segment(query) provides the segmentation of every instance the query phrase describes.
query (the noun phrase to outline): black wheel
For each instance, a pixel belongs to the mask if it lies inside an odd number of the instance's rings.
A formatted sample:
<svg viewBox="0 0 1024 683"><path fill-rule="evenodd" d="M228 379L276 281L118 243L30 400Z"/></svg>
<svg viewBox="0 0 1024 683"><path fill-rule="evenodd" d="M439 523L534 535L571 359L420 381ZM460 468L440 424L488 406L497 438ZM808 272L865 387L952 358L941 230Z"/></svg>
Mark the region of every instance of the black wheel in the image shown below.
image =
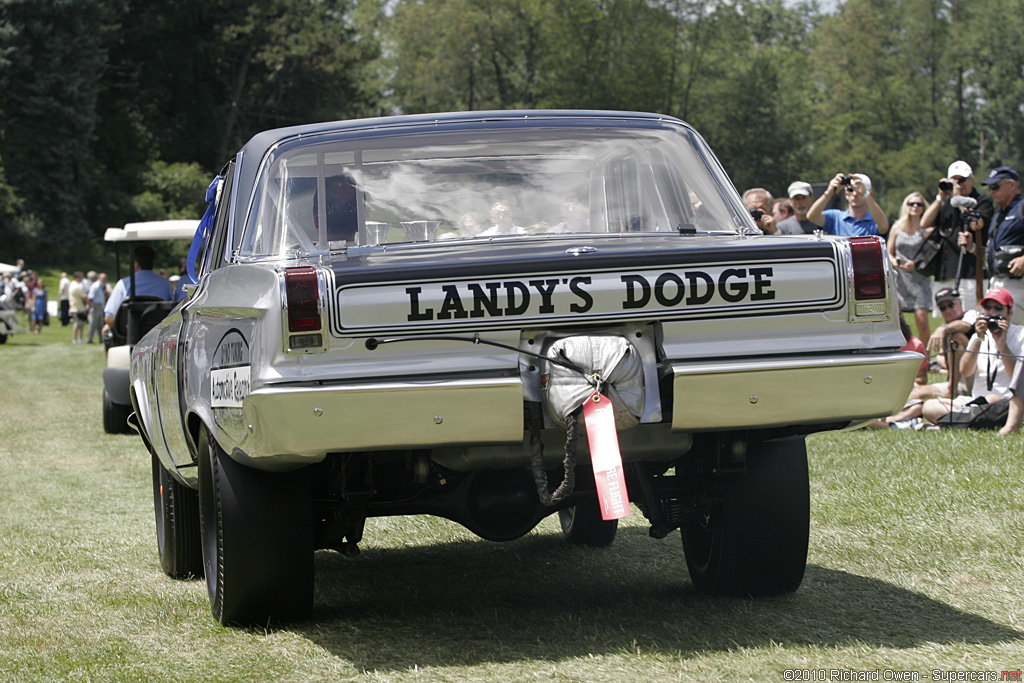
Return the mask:
<svg viewBox="0 0 1024 683"><path fill-rule="evenodd" d="M213 615L220 624L265 624L270 621L303 619L312 612L314 565L312 498L308 470L302 469L283 474L262 472L236 463L204 429L200 463L200 513L205 576Z"/></svg>
<svg viewBox="0 0 1024 683"><path fill-rule="evenodd" d="M152 460L152 472L158 551L162 569L169 576L176 579L198 578L203 576L203 564L199 514L199 500L198 493L174 479L154 454Z"/></svg>
<svg viewBox="0 0 1024 683"><path fill-rule="evenodd" d="M127 433L131 431L127 421L132 411L131 405L122 405L113 401L109 395L106 389L103 390L103 421L104 431L109 434L118 434Z"/></svg>
<svg viewBox="0 0 1024 683"><path fill-rule="evenodd" d="M601 518L599 503L582 503L558 512L560 524L564 538L571 543L595 547L607 547L614 541L617 530L618 520L605 521Z"/></svg>
<svg viewBox="0 0 1024 683"><path fill-rule="evenodd" d="M707 489L699 474L691 477L696 503L684 517L681 532L687 565L692 582L698 591L714 595L759 597L795 591L801 583L806 563L809 529L809 484L805 443L803 438L750 445L747 456L746 472L719 495Z"/></svg>

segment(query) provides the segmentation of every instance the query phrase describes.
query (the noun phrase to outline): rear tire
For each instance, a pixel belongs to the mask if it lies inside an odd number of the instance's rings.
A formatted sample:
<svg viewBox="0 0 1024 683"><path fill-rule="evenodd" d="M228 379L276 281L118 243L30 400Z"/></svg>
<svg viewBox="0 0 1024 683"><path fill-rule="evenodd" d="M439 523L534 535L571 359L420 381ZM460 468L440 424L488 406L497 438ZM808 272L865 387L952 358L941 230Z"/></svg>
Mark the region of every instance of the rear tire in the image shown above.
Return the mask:
<svg viewBox="0 0 1024 683"><path fill-rule="evenodd" d="M222 624L265 624L270 621L300 620L311 614L314 582L313 514L310 482L307 468L283 474L258 471L235 462L204 429L201 447L199 500L205 573L211 608L215 619Z"/></svg>
<svg viewBox="0 0 1024 683"><path fill-rule="evenodd" d="M154 454L152 460L152 473L158 549L161 567L168 576L177 579L199 578L203 576L203 564L198 493L175 480Z"/></svg>
<svg viewBox="0 0 1024 683"><path fill-rule="evenodd" d="M558 514L563 536L569 542L575 544L594 547L607 547L614 541L617 531L618 520L602 520L599 503L581 503L569 508L560 510Z"/></svg>
<svg viewBox="0 0 1024 683"><path fill-rule="evenodd" d="M131 429L128 424L128 419L132 411L131 405L122 405L113 401L105 388L103 394L103 421L104 431L109 434L118 434L129 433Z"/></svg>
<svg viewBox="0 0 1024 683"><path fill-rule="evenodd" d="M691 581L698 591L713 595L760 597L795 591L799 587L805 570L809 532L809 483L805 443L803 438L750 445L746 462L746 472L718 497L707 496L707 483L696 474L691 480L696 506L685 515L680 531Z"/></svg>

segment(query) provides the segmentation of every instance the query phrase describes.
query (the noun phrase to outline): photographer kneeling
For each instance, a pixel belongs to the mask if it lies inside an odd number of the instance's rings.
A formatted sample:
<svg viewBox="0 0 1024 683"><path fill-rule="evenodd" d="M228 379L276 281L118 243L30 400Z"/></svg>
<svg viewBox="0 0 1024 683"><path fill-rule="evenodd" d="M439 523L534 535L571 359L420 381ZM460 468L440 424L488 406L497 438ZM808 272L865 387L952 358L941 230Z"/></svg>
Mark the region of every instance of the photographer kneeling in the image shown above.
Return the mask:
<svg viewBox="0 0 1024 683"><path fill-rule="evenodd" d="M1014 303L1012 295L1006 289L997 288L987 291L981 302L981 310L974 321L974 332L960 361L959 371L963 377L975 377L971 396L962 396L951 399L940 398L927 400L923 406L923 416L931 422L947 427L998 428L1005 422L1009 406L1010 384L1024 341L1024 327L1010 323Z"/></svg>

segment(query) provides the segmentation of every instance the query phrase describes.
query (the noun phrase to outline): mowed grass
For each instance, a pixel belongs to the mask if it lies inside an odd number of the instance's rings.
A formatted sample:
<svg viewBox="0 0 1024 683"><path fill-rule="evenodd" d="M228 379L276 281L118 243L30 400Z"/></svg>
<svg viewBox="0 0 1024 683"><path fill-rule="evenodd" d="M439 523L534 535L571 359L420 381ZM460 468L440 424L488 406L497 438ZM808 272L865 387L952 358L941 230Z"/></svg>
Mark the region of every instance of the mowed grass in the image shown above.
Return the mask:
<svg viewBox="0 0 1024 683"><path fill-rule="evenodd" d="M678 536L652 541L637 510L626 520L613 547L603 550L568 547L550 518L524 539L502 544L481 541L454 523L427 517L370 520L361 556L351 560L326 551L317 555L316 617L307 622L269 629L222 629L210 616L203 582L169 580L157 566L149 458L137 436L106 436L101 428L102 348L66 343L71 331L56 324L40 336L18 335L0 350L0 681L591 681L785 680L785 669L917 670L928 681L934 671L1012 671L1024 665L1024 572L1022 568L1022 441L986 433L879 430L818 435L809 439L812 497L811 551L804 585L793 595L763 600L713 599L693 592Z"/></svg>

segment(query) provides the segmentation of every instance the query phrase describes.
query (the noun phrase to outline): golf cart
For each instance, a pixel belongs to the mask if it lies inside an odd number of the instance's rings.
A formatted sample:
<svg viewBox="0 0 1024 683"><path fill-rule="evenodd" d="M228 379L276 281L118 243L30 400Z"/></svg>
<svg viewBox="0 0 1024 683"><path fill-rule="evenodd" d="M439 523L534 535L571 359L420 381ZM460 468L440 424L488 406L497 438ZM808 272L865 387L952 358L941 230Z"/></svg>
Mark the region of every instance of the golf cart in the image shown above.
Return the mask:
<svg viewBox="0 0 1024 683"><path fill-rule="evenodd" d="M132 432L127 421L132 411L130 396L129 366L132 347L176 306L177 302L150 296L137 295L135 291L134 248L135 243L157 240L192 240L198 225L198 220L169 220L125 224L124 228L108 228L103 239L116 245L118 272L116 281L121 279L119 245L125 242L129 248L129 294L117 311L111 331L112 339L108 348L106 366L103 373L103 421L104 431L111 434Z"/></svg>
<svg viewBox="0 0 1024 683"><path fill-rule="evenodd" d="M0 288L0 344L6 343L8 335L27 332L17 317L16 311L3 293L2 288ZM0 263L0 274L10 273L15 274L19 272L19 268L15 266L2 263Z"/></svg>

